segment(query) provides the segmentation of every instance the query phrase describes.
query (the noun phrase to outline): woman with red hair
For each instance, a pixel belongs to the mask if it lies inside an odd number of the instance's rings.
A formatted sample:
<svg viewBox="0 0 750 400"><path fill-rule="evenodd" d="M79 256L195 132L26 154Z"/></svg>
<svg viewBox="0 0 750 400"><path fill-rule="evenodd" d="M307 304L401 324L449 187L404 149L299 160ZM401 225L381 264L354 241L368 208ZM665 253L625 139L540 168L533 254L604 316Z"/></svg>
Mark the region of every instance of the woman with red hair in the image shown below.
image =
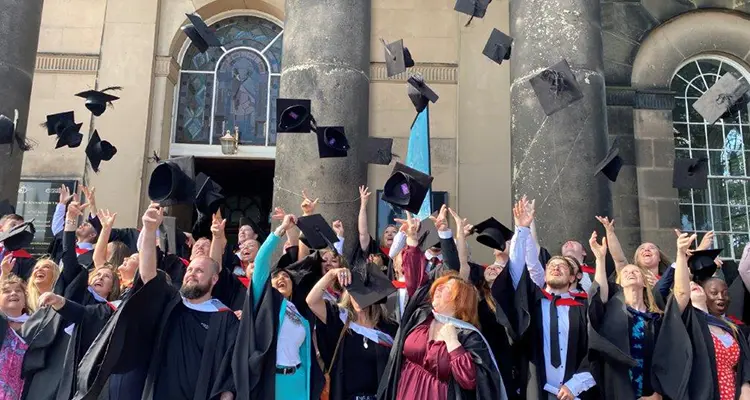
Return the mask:
<svg viewBox="0 0 750 400"><path fill-rule="evenodd" d="M407 219L404 223L407 240L403 255L403 271L406 278L409 301L405 308L401 325L397 334L378 392L378 400L433 399L437 400L458 399L481 399L506 400L506 393L495 360L485 339L478 330L478 293L471 283L452 272L437 279L430 284L424 265L425 259L418 246L419 221L407 213ZM462 228L456 231L457 247L463 248L465 239Z"/></svg>

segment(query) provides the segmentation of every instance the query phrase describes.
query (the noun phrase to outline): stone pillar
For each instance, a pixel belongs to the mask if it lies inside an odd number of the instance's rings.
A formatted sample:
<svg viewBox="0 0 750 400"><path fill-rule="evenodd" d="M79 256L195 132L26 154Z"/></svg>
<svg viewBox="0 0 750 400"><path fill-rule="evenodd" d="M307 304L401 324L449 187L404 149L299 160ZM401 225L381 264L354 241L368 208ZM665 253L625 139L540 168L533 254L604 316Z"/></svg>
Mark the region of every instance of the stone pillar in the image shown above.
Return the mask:
<svg viewBox="0 0 750 400"><path fill-rule="evenodd" d="M358 185L367 184L367 167L358 151L366 142L369 125L369 85L371 6L371 0L286 0L284 36L280 97L310 99L312 104L312 112L319 126L344 126L351 147L348 157L319 159L315 134L285 133L278 134L274 184L274 206L283 208L289 212L298 213L302 199L299 195L304 188L312 198L319 198L318 211L330 222L339 218L344 223L347 250L357 241Z"/></svg>
<svg viewBox="0 0 750 400"><path fill-rule="evenodd" d="M538 231L541 244L555 254L559 253L561 244L568 240L577 240L585 244L594 228L601 231L601 225L595 220L594 215L609 215L611 211L611 193L606 177L593 177L594 166L605 157L608 145L599 0L510 0L510 33L514 38L511 68L511 140L513 167L513 192L516 199L525 194L536 201ZM584 98L549 117L545 116L528 79L564 58L567 59L579 83Z"/></svg>
<svg viewBox="0 0 750 400"><path fill-rule="evenodd" d="M41 20L43 0L0 0L0 96L3 100L0 104L0 112L13 120L15 108L19 111L18 130L22 136L26 136L27 121ZM7 199L14 205L17 197L23 154L15 143L11 146L0 144L0 200Z"/></svg>

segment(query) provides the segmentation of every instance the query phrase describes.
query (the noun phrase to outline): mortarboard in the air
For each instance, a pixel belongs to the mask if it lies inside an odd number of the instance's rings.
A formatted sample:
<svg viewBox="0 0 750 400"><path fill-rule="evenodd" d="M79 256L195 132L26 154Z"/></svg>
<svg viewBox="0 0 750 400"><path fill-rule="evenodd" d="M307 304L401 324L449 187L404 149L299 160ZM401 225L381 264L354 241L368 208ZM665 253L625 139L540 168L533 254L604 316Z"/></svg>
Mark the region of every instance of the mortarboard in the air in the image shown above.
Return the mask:
<svg viewBox="0 0 750 400"><path fill-rule="evenodd" d="M382 272L378 266L365 260L360 259L351 269L351 284L345 288L357 303L359 307L363 310L371 305L378 304L384 302L388 296L397 290L389 278Z"/></svg>
<svg viewBox="0 0 750 400"><path fill-rule="evenodd" d="M11 251L16 251L28 247L32 242L36 231L32 219L17 226L7 232L0 233L0 242L2 242L5 249Z"/></svg>
<svg viewBox="0 0 750 400"><path fill-rule="evenodd" d="M454 10L467 15L471 17L467 23L466 26L470 24L474 17L482 19L485 15L487 8L492 0L456 0Z"/></svg>
<svg viewBox="0 0 750 400"><path fill-rule="evenodd" d="M0 218L6 215L13 214L15 214L15 209L14 205L11 204L8 199L3 199L0 203Z"/></svg>
<svg viewBox="0 0 750 400"><path fill-rule="evenodd" d="M330 127L316 127L316 131L319 155L320 158L338 158L347 156L347 152L350 148L348 141L345 135L344 127L338 126L332 126Z"/></svg>
<svg viewBox="0 0 750 400"><path fill-rule="evenodd" d="M616 143L614 143L604 160L603 160L596 166L595 171L595 176L601 173L607 177L610 181L615 182L622 166L622 160L619 156L619 149L616 145Z"/></svg>
<svg viewBox="0 0 750 400"><path fill-rule="evenodd" d="M504 251L506 246L506 242L512 238L514 234L512 230L506 227L492 216L489 219L485 220L474 226L473 231L478 233L476 240L483 245L497 250Z"/></svg>
<svg viewBox="0 0 750 400"><path fill-rule="evenodd" d="M688 260L688 266L693 276L693 281L699 284L701 284L712 277L717 270L717 266L714 261L719 255L723 249L712 249L706 250L694 251Z"/></svg>
<svg viewBox="0 0 750 400"><path fill-rule="evenodd" d="M224 201L225 197L221 193L222 187L212 180L209 176L204 173L199 173L195 180L195 187L198 188L195 198L195 204L196 208L200 213L208 215L216 213Z"/></svg>
<svg viewBox="0 0 750 400"><path fill-rule="evenodd" d="M101 161L109 161L117 153L117 149L110 142L101 140L97 130L95 130L86 148L85 152L94 172L98 172Z"/></svg>
<svg viewBox="0 0 750 400"><path fill-rule="evenodd" d="M700 98L693 103L693 107L704 119L709 124L713 124L733 106L739 100L750 90L750 84L739 76L732 72L728 72L719 79L712 87L702 94Z"/></svg>
<svg viewBox="0 0 750 400"><path fill-rule="evenodd" d="M194 179L194 159L191 155L187 157L179 157L163 161L155 168L150 177L148 188L148 195L151 200L158 203L163 206L169 206L177 204L188 203L192 204L194 201L196 190Z"/></svg>
<svg viewBox="0 0 750 400"><path fill-rule="evenodd" d="M18 114L18 110L15 110L13 120L2 114L0 114L0 145L11 144L11 153L13 149L13 142L17 143L19 147L23 152L31 149L31 146L28 141L28 140L21 137L17 130Z"/></svg>
<svg viewBox="0 0 750 400"><path fill-rule="evenodd" d="M418 113L422 112L429 102L435 103L440 97L424 82L424 78L420 75L414 75L407 79L408 85L408 95Z"/></svg>
<svg viewBox="0 0 750 400"><path fill-rule="evenodd" d="M93 90L84 91L76 94L77 97L81 97L86 99L85 107L95 116L101 116L106 110L107 106L111 106L113 101L117 100L120 98L105 92L112 91L117 91L122 89L122 87L116 86L108 87L99 91Z"/></svg>
<svg viewBox="0 0 750 400"><path fill-rule="evenodd" d="M549 116L567 107L571 104L583 98L583 94L581 92L575 76L570 68L567 60L563 60L543 71L539 74L533 77L529 81L546 115Z"/></svg>
<svg viewBox="0 0 750 400"><path fill-rule="evenodd" d="M384 165L388 165L391 163L393 156L392 151L393 139L391 138L368 137L365 149L365 162L369 164Z"/></svg>
<svg viewBox="0 0 750 400"><path fill-rule="evenodd" d="M59 137L55 148L67 146L71 148L75 148L79 146L84 136L79 132L83 124L75 122L74 112L70 111L61 113L49 115L46 118L46 122L42 123L42 126L46 128L49 136L56 135Z"/></svg>
<svg viewBox="0 0 750 400"><path fill-rule="evenodd" d="M328 248L336 252L336 250L333 244L339 241L339 240L335 232L325 219L319 214L314 214L314 215L299 217L297 222L297 226L304 235L305 243L309 248L317 250Z"/></svg>
<svg viewBox="0 0 750 400"><path fill-rule="evenodd" d="M673 188L682 189L706 189L708 185L708 160L705 158L693 158L683 159L679 158L674 160L673 181Z"/></svg>
<svg viewBox="0 0 750 400"><path fill-rule="evenodd" d="M418 245L421 249L425 251L431 248L441 248L441 243L437 228L431 218L427 218L422 220L420 224L420 228L418 234ZM438 212L436 212L431 215L433 216L437 216Z"/></svg>
<svg viewBox="0 0 750 400"><path fill-rule="evenodd" d="M314 120L311 111L311 101L308 99L294 99L278 98L276 107L277 119L277 132L308 133L311 131L311 124Z"/></svg>
<svg viewBox="0 0 750 400"><path fill-rule="evenodd" d="M385 183L381 200L399 207L414 214L418 214L433 180L433 177L416 170L400 163L396 163L391 175Z"/></svg>
<svg viewBox="0 0 750 400"><path fill-rule="evenodd" d="M379 38L384 47L385 60L388 77L392 77L405 72L407 68L413 67L415 64L410 52L403 44L403 38L387 45L383 38Z"/></svg>
<svg viewBox="0 0 750 400"><path fill-rule="evenodd" d="M210 47L221 47L221 43L215 34L208 27L198 14L186 14L191 24L182 27L183 32L188 36L192 43L201 53L205 53Z"/></svg>
<svg viewBox="0 0 750 400"><path fill-rule="evenodd" d="M497 29L494 28L483 50L483 54L498 64L501 64L503 60L509 60L511 55L511 51L513 39L509 36Z"/></svg>

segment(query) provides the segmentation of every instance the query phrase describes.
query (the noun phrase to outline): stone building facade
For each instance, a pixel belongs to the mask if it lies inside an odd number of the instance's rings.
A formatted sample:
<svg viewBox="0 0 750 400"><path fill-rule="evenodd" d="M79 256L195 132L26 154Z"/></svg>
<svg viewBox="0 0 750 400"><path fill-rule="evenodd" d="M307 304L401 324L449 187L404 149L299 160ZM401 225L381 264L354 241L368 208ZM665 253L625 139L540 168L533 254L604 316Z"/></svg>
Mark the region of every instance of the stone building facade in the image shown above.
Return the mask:
<svg viewBox="0 0 750 400"><path fill-rule="evenodd" d="M197 156L196 169L215 175L229 193L234 220L244 213L265 218L270 208L276 153L273 123L283 57L285 7L284 0L45 0L27 132L40 145L23 156L22 180L76 179L96 187L99 206L118 210L118 225L135 226L148 200L146 191L154 154L161 158L184 155ZM607 144L616 139L625 164L616 184L595 181L611 190L611 211L627 253L642 241L652 241L669 250L674 247L673 227L701 231L715 229L726 257L738 258L750 232L744 178L748 176L744 138L750 143L750 124L746 111L735 121L722 121L711 127L698 120L689 105L719 75L733 69L750 78L750 5L735 1L633 0L627 1L577 1L600 9L602 36L603 75L606 83ZM511 0L493 0L485 17L465 26L467 17L453 11L453 0L372 0L369 111L369 136L394 138L394 153L404 157L414 111L406 94L406 75L387 78L380 38L391 41L403 38L417 62L410 72L420 72L441 98L431 109L431 146L433 189L439 198L475 222L492 215L510 225L513 176L511 133L522 128L510 125L515 112L511 106L511 61L498 66L481 54L492 27L513 34L520 24ZM95 174L87 165L83 148L54 150L54 142L38 124L47 114L74 109L86 137L95 131L118 148L118 154ZM679 192L671 187L674 158L705 151L712 159L712 182L708 191ZM190 12L197 12L228 41L227 51L202 55L196 52L180 29ZM115 85L122 86L121 97L102 117L92 118L75 92ZM237 155L223 156L217 138L238 124L242 145ZM380 189L393 167L370 165L367 184L374 190ZM374 201L369 211L371 226L383 226L388 211ZM488 262L489 252L474 245L476 256ZM591 171L570 170L582 179L590 179ZM551 248L559 245L560 237L548 235ZM593 219L593 215L569 215L564 218ZM357 197L356 186L364 182L352 182L352 199Z"/></svg>

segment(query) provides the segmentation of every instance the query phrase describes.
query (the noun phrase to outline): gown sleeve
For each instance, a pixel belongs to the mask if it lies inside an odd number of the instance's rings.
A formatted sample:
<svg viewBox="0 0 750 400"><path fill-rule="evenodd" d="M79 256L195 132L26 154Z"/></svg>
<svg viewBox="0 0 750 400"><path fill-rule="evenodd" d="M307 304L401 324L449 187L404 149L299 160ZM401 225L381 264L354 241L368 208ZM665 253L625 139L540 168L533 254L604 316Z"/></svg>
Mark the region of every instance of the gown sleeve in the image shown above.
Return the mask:
<svg viewBox="0 0 750 400"><path fill-rule="evenodd" d="M272 254L279 242L281 238L274 233L273 231L263 243L258 252L255 259L255 264L253 274L251 281L251 285L253 300L253 304L258 304L259 301L267 280L270 277L271 261Z"/></svg>
<svg viewBox="0 0 750 400"><path fill-rule="evenodd" d="M474 390L476 386L476 373L474 363L471 354L462 347L459 347L448 353L450 357L451 372L452 376L461 387L466 390Z"/></svg>
<svg viewBox="0 0 750 400"><path fill-rule="evenodd" d="M417 289L424 285L428 282L428 277L425 266L426 260L418 247L407 245L403 251L402 260L402 268L407 286L407 293L409 297L413 296Z"/></svg>
<svg viewBox="0 0 750 400"><path fill-rule="evenodd" d="M325 301L326 311L326 319L325 324L319 323L315 323L315 333L320 354L326 368L331 365L334 350L343 329L344 325L339 315L339 309L337 305L327 300Z"/></svg>

